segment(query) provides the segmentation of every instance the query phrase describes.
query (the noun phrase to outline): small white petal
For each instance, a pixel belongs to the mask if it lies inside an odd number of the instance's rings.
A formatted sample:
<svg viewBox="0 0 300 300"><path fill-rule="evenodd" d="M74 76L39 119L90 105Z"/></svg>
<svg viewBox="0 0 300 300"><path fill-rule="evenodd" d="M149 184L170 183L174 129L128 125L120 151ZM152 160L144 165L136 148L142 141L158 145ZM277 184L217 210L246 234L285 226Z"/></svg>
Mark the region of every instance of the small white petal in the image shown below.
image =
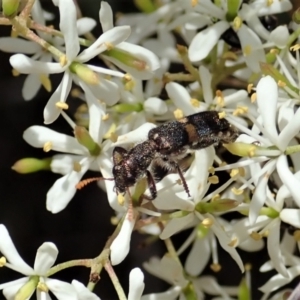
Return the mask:
<svg viewBox="0 0 300 300"><path fill-rule="evenodd" d="M55 121L59 116L61 112L61 109L56 106L57 101L58 102L65 102L68 95L71 89L72 83L71 77L69 73L70 72L65 72L61 82L57 88L48 101L44 109L44 122L45 124L49 124Z"/></svg>
<svg viewBox="0 0 300 300"><path fill-rule="evenodd" d="M85 34L93 30L97 23L96 22L94 19L86 17L84 17L77 20L77 26L78 36L84 35Z"/></svg>
<svg viewBox="0 0 300 300"><path fill-rule="evenodd" d="M213 95L211 85L212 76L208 69L202 65L199 68L199 73L201 81L201 85L203 90L203 97L205 101L208 105L211 105L213 100Z"/></svg>
<svg viewBox="0 0 300 300"><path fill-rule="evenodd" d="M278 94L278 88L277 84L274 79L270 76L266 76L261 78L258 84L256 89L257 95L257 102L260 113L263 121L263 125L266 130L266 134L268 134L268 138L281 149L279 144L277 145L277 141L278 135L276 127L276 121L275 123L276 117L277 106Z"/></svg>
<svg viewBox="0 0 300 300"><path fill-rule="evenodd" d="M64 176L57 180L47 193L47 197L46 204L47 209L53 213L57 213L64 209L68 204L71 200L75 194L77 190L76 185L81 179L84 174L87 170L90 165L86 162L81 161L81 169L79 172L73 171L71 173Z"/></svg>
<svg viewBox="0 0 300 300"><path fill-rule="evenodd" d="M210 247L208 239L206 237L200 238L196 237L196 239L186 260L185 265L185 269L186 271L189 275L197 277L203 270L207 264L209 260L210 256ZM201 259L199 259L199 255L201 252Z"/></svg>
<svg viewBox="0 0 300 300"><path fill-rule="evenodd" d="M254 1L250 4L256 11L259 17L263 16L276 14L281 13L288 11L290 11L292 9L292 5L291 1L287 0L274 0L271 5L267 5L267 4L264 0L260 0L258 1Z"/></svg>
<svg viewBox="0 0 300 300"><path fill-rule="evenodd" d="M25 262L21 257L15 247L7 229L6 228L3 224L0 224L0 253L2 253L6 258L8 262L16 267L15 269L25 275L33 275L34 273L33 269L27 264Z"/></svg>
<svg viewBox="0 0 300 300"><path fill-rule="evenodd" d="M175 209L186 211L194 211L195 205L193 201L186 200L178 197L174 195L174 191L170 189L166 189L158 193L158 197L152 202L157 209L162 210L177 210Z"/></svg>
<svg viewBox="0 0 300 300"><path fill-rule="evenodd" d="M16 53L21 52L25 54L34 54L41 50L41 46L36 43L18 38L6 37L1 37L0 40L0 50L5 52Z"/></svg>
<svg viewBox="0 0 300 300"><path fill-rule="evenodd" d="M271 33L269 39L269 41L273 42L278 48L282 49L286 47L288 42L289 36L289 32L287 26L277 26Z"/></svg>
<svg viewBox="0 0 300 300"><path fill-rule="evenodd" d="M287 270L288 274L288 277L284 277L280 274L278 274L274 276L266 283L261 287L258 289L265 293L269 293L275 290L276 290L292 281L294 278L300 274L300 266L295 266L293 267L292 267Z"/></svg>
<svg viewBox="0 0 300 300"><path fill-rule="evenodd" d="M47 286L50 290L57 298L59 300L72 300L77 299L76 291L73 285L62 281L50 278L46 278L45 281L45 282ZM62 1L64 0L60 0Z"/></svg>
<svg viewBox="0 0 300 300"><path fill-rule="evenodd" d="M165 114L168 110L168 108L164 100L163 102L160 98L154 97L150 97L144 102L143 107L144 105L144 110L148 113L159 115Z"/></svg>
<svg viewBox="0 0 300 300"><path fill-rule="evenodd" d="M39 77L38 74L29 74L26 78L23 85L22 90L22 95L25 101L30 100L34 98L41 86L41 82Z"/></svg>
<svg viewBox="0 0 300 300"><path fill-rule="evenodd" d="M280 219L284 222L293 226L297 228L300 228L300 210L298 209L284 208L280 213Z"/></svg>
<svg viewBox="0 0 300 300"><path fill-rule="evenodd" d="M86 149L78 143L78 141L73 137L63 134L57 132L46 127L40 126L32 126L25 130L23 136L24 140L33 147L38 148L43 148L46 143L50 142L53 150L60 152L64 152L76 154L86 155L87 153Z"/></svg>
<svg viewBox="0 0 300 300"><path fill-rule="evenodd" d="M111 44L115 46L127 39L130 34L130 27L128 26L122 26L118 27L115 27L105 32L101 35L99 37L92 45L80 53L80 54L77 58L77 60L81 62L85 62L96 56L104 51L108 50L109 44Z"/></svg>
<svg viewBox="0 0 300 300"><path fill-rule="evenodd" d="M189 115L194 114L194 113L199 111L199 109L196 109L191 103L191 97L188 92L183 86L179 84L174 82L171 82L166 84L166 90L168 94L168 95L174 103L177 108L181 109L186 116Z"/></svg>
<svg viewBox="0 0 300 300"><path fill-rule="evenodd" d="M193 213L189 213L189 214L183 217L173 219L168 222L160 236L161 239L166 239L170 237L174 234L180 231L191 223L193 222L194 218L195 218Z"/></svg>
<svg viewBox="0 0 300 300"><path fill-rule="evenodd" d="M144 281L144 275L140 268L133 268L135 269L131 270L129 277L129 287L128 300L139 300L141 297L145 286Z"/></svg>
<svg viewBox="0 0 300 300"><path fill-rule="evenodd" d="M34 265L34 269L37 274L42 276L46 275L46 272L52 267L56 260L58 254L58 250L55 244L50 242L45 242L38 248L36 256Z"/></svg>
<svg viewBox="0 0 300 300"><path fill-rule="evenodd" d="M13 68L14 68L21 73L26 74L36 73L39 74L51 74L65 72L63 71L67 68L62 66L58 63L36 61L22 54L16 54L12 56L11 56L9 60Z"/></svg>
<svg viewBox="0 0 300 300"><path fill-rule="evenodd" d="M6 299L15 299L17 293L22 286L27 282L28 282L29 277L24 277L13 281L2 284L0 284L0 290L4 289L3 290L3 295L4 295ZM28 295L28 299L30 299L30 298L35 291L33 288L31 295Z"/></svg>
<svg viewBox="0 0 300 300"><path fill-rule="evenodd" d="M294 200L298 206L299 208L300 206L300 194L298 189L300 185L300 180L297 179L295 175L290 170L288 164L287 159L285 155L280 155L277 161L277 168L278 174L280 178L283 183L289 190Z"/></svg>
<svg viewBox="0 0 300 300"><path fill-rule="evenodd" d="M132 231L136 221L135 216L132 216L132 213L127 213L123 222L122 227L118 235L113 242L110 248L111 252L111 261L112 265L116 265L122 262L125 258L129 252L130 247L130 243ZM129 218L134 218L130 221Z"/></svg>
<svg viewBox="0 0 300 300"><path fill-rule="evenodd" d="M243 51L246 49L246 53L247 53L244 57L246 63L249 68L254 72L260 72L260 62L265 62L265 53L262 46L262 43L259 37L248 27L244 24L242 24L242 25L237 32L238 37L240 41ZM247 48L251 49L250 50L249 52Z"/></svg>
<svg viewBox="0 0 300 300"><path fill-rule="evenodd" d="M137 144L135 143L140 143L144 141L148 138L148 134L150 130L156 127L153 123L146 123L136 129L126 134L122 135L119 136L117 142L112 145L115 146L131 143Z"/></svg>
<svg viewBox="0 0 300 300"><path fill-rule="evenodd" d="M50 166L53 173L57 173L63 175L65 175L71 172L74 168L74 164L78 164L83 158L82 156L76 155L66 154L68 155L63 154L53 155L52 157ZM99 169L97 166L97 171L99 171Z"/></svg>
<svg viewBox="0 0 300 300"><path fill-rule="evenodd" d="M222 34L223 33L229 28L229 23L225 21L220 21L204 30L200 31L193 39L189 47L188 52L189 57L192 62L200 61L206 57L217 43L217 42Z"/></svg>
<svg viewBox="0 0 300 300"><path fill-rule="evenodd" d="M177 286L170 288L168 291L160 293L155 293L142 296L141 300L172 300L177 299L181 292L181 287Z"/></svg>
<svg viewBox="0 0 300 300"><path fill-rule="evenodd" d="M77 295L77 299L80 300L100 300L100 298L89 290L85 285L80 282L76 280L72 280L72 284L75 289Z"/></svg>
<svg viewBox="0 0 300 300"><path fill-rule="evenodd" d="M101 1L101 6L99 12L99 17L103 32L107 31L112 28L113 28L113 15L112 10L109 4L105 1Z"/></svg>
<svg viewBox="0 0 300 300"><path fill-rule="evenodd" d="M269 234L267 240L267 246L269 255L272 262L274 266L278 273L285 277L288 277L288 273L286 268L284 265L283 258L280 249L279 244L280 246L280 219L276 218L278 219L273 220L272 224L272 228L270 229Z"/></svg>
<svg viewBox="0 0 300 300"><path fill-rule="evenodd" d="M60 22L59 26L64 36L65 43L66 47L66 52L67 58L69 62L73 61L79 52L80 48L79 43L76 22L76 18L77 14L75 5L73 0L56 0L55 5L59 7L60 17Z"/></svg>

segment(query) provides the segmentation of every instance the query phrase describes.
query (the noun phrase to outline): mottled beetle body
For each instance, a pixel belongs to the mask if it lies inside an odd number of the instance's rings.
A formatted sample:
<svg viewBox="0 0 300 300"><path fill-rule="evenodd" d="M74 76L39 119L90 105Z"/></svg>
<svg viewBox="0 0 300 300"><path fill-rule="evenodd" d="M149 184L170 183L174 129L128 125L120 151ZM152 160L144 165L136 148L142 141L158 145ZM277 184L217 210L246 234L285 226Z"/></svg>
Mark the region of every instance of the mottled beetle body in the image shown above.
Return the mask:
<svg viewBox="0 0 300 300"><path fill-rule="evenodd" d="M224 118L220 118L218 112L214 111L206 111L191 115L176 121L168 122L150 130L148 134L148 140L137 145L128 151L121 147L116 147L113 152L113 174L115 181L115 186L118 193L125 193L128 188L132 186L142 177L146 175L151 196L144 196L149 200L155 198L157 194L155 182L151 173L148 169L151 164L151 169L155 176L156 181L160 180L167 174L171 172L178 172L180 178L186 191L189 196L189 191L180 166L180 162L189 154L190 150L195 150L204 148L221 143L233 143L238 136L237 130Z"/></svg>

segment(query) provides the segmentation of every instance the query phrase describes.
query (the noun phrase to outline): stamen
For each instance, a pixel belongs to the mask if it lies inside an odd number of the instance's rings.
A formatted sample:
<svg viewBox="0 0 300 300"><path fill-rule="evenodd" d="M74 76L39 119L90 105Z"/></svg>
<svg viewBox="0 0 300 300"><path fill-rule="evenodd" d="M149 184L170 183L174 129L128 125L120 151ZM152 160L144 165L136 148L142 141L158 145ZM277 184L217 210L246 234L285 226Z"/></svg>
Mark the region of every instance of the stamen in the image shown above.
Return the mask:
<svg viewBox="0 0 300 300"><path fill-rule="evenodd" d="M43 151L45 152L48 152L52 150L52 143L53 142L49 141L45 143L43 147Z"/></svg>

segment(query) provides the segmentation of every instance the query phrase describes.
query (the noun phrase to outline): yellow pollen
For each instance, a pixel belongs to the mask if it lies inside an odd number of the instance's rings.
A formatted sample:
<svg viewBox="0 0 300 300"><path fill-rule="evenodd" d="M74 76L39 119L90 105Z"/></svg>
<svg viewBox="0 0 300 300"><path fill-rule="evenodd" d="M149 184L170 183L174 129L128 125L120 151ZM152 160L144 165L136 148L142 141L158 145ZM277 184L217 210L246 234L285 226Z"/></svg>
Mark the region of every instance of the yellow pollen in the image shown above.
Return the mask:
<svg viewBox="0 0 300 300"><path fill-rule="evenodd" d="M0 259L0 267L3 267L6 263L7 261L5 257L3 255Z"/></svg>
<svg viewBox="0 0 300 300"><path fill-rule="evenodd" d="M49 290L45 283L39 282L37 286L37 290L38 289L41 291L48 293L49 291Z"/></svg>
<svg viewBox="0 0 300 300"><path fill-rule="evenodd" d="M19 76L20 74L16 69L12 69L12 75L15 77Z"/></svg>
<svg viewBox="0 0 300 300"><path fill-rule="evenodd" d="M126 73L123 78L123 79L127 81L131 81L132 80L132 76L128 73Z"/></svg>
<svg viewBox="0 0 300 300"><path fill-rule="evenodd" d="M248 83L247 90L248 94L250 94L254 85L252 84L254 83L250 83L249 85Z"/></svg>
<svg viewBox="0 0 300 300"><path fill-rule="evenodd" d="M262 239L262 235L258 233L253 231L250 235L251 238L257 241Z"/></svg>
<svg viewBox="0 0 300 300"><path fill-rule="evenodd" d="M182 181L183 180L179 179L177 181L176 179L176 183L179 185L182 185Z"/></svg>
<svg viewBox="0 0 300 300"><path fill-rule="evenodd" d="M271 6L273 4L273 0L267 0L266 4L267 6Z"/></svg>
<svg viewBox="0 0 300 300"><path fill-rule="evenodd" d="M80 172L81 170L81 164L78 162L74 162L73 165L73 170L76 172Z"/></svg>
<svg viewBox="0 0 300 300"><path fill-rule="evenodd" d="M105 121L109 119L110 115L108 114L106 114L102 116L102 120Z"/></svg>
<svg viewBox="0 0 300 300"><path fill-rule="evenodd" d="M105 42L104 44L106 45L107 49L107 50L111 50L115 47L114 46L113 44L109 42Z"/></svg>
<svg viewBox="0 0 300 300"><path fill-rule="evenodd" d="M49 77L45 74L40 74L39 77L40 81L45 89L47 90L45 91L51 92L52 88L52 85Z"/></svg>
<svg viewBox="0 0 300 300"><path fill-rule="evenodd" d="M296 44L290 47L291 52L292 51L298 51L300 48L300 44Z"/></svg>
<svg viewBox="0 0 300 300"><path fill-rule="evenodd" d="M60 57L59 60L60 65L63 67L67 64L67 57L68 56L64 55Z"/></svg>
<svg viewBox="0 0 300 300"><path fill-rule="evenodd" d="M208 179L208 181L212 184L218 184L219 183L219 179L218 176L214 175L212 177L211 175Z"/></svg>
<svg viewBox="0 0 300 300"><path fill-rule="evenodd" d="M55 106L60 109L67 110L69 108L68 104L64 102L59 101L55 103Z"/></svg>
<svg viewBox="0 0 300 300"><path fill-rule="evenodd" d="M215 172L215 169L212 165L210 168L209 166L208 172L212 174L216 173Z"/></svg>
<svg viewBox="0 0 300 300"><path fill-rule="evenodd" d="M221 107L224 107L225 103L224 102L224 98L223 93L219 90L217 90L216 93L216 97L217 105Z"/></svg>
<svg viewBox="0 0 300 300"><path fill-rule="evenodd" d="M270 232L268 231L270 230L267 230L263 232L262 236L264 237L268 237Z"/></svg>
<svg viewBox="0 0 300 300"><path fill-rule="evenodd" d="M111 141L115 143L118 139L118 135L114 132L111 132L109 138Z"/></svg>
<svg viewBox="0 0 300 300"><path fill-rule="evenodd" d="M46 152L48 152L52 150L52 142L49 141L45 143L43 147L43 151Z"/></svg>
<svg viewBox="0 0 300 300"><path fill-rule="evenodd" d="M245 169L242 167L240 167L238 168L240 176L244 177L245 175Z"/></svg>
<svg viewBox="0 0 300 300"><path fill-rule="evenodd" d="M233 29L236 31L238 31L242 25L243 23L241 18L237 16L233 21Z"/></svg>
<svg viewBox="0 0 300 300"><path fill-rule="evenodd" d="M248 156L250 157L254 157L255 156L255 152L256 148L255 146L251 147L250 147L248 151Z"/></svg>
<svg viewBox="0 0 300 300"><path fill-rule="evenodd" d="M251 271L252 269L252 265L249 263L247 263L244 265L245 271Z"/></svg>
<svg viewBox="0 0 300 300"><path fill-rule="evenodd" d="M293 234L293 236L295 240L296 241L298 241L296 242L300 241L300 230L295 230Z"/></svg>
<svg viewBox="0 0 300 300"><path fill-rule="evenodd" d="M221 198L220 194L217 194L212 197L211 202L214 202L221 199Z"/></svg>
<svg viewBox="0 0 300 300"><path fill-rule="evenodd" d="M222 119L226 117L226 112L224 111L220 112L219 111L218 115L220 119Z"/></svg>
<svg viewBox="0 0 300 300"><path fill-rule="evenodd" d="M125 198L122 194L118 194L117 198L118 202L121 206L123 206L125 202Z"/></svg>
<svg viewBox="0 0 300 300"><path fill-rule="evenodd" d="M197 107L197 109L200 105L200 101L196 100L198 99L192 98L191 97L190 102L193 107Z"/></svg>
<svg viewBox="0 0 300 300"><path fill-rule="evenodd" d="M112 225L116 225L114 226L118 225L119 221L119 220L116 216L112 216L114 217L111 217L110 221Z"/></svg>
<svg viewBox="0 0 300 300"><path fill-rule="evenodd" d="M245 192L244 191L243 189L238 189L235 187L234 186L231 190L233 194L237 195L241 195Z"/></svg>
<svg viewBox="0 0 300 300"><path fill-rule="evenodd" d="M183 111L179 109L176 109L173 113L176 119L180 119L184 117Z"/></svg>
<svg viewBox="0 0 300 300"><path fill-rule="evenodd" d="M238 239L237 238L233 238L228 245L230 247L236 247L238 243Z"/></svg>
<svg viewBox="0 0 300 300"><path fill-rule="evenodd" d="M252 49L251 45L246 45L243 49L243 55L246 56L250 55L252 53Z"/></svg>
<svg viewBox="0 0 300 300"><path fill-rule="evenodd" d="M275 54L275 55L279 54L279 50L275 48L274 48L269 51L271 54Z"/></svg>
<svg viewBox="0 0 300 300"><path fill-rule="evenodd" d="M242 106L236 106L238 107L234 110L233 115L236 116L245 114L248 110L248 107Z"/></svg>
<svg viewBox="0 0 300 300"><path fill-rule="evenodd" d="M81 93L80 89L76 88L73 88L71 91L71 96L74 98L79 98L82 93Z"/></svg>
<svg viewBox="0 0 300 300"><path fill-rule="evenodd" d="M221 266L221 265L217 263L214 263L210 265L210 269L214 272L216 273L220 271L222 267Z"/></svg>
<svg viewBox="0 0 300 300"><path fill-rule="evenodd" d="M219 164L220 167L225 166L228 164L224 161Z"/></svg>
<svg viewBox="0 0 300 300"><path fill-rule="evenodd" d="M198 4L198 0L191 0L191 6L194 7Z"/></svg>
<svg viewBox="0 0 300 300"><path fill-rule="evenodd" d="M124 86L124 87L126 91L132 91L134 89L135 85L136 85L134 80L129 80L131 81L127 81Z"/></svg>
<svg viewBox="0 0 300 300"><path fill-rule="evenodd" d="M234 177L239 174L239 170L237 169L232 169L230 173L230 177Z"/></svg>
<svg viewBox="0 0 300 300"><path fill-rule="evenodd" d="M280 80L277 82L277 83L279 87L283 88L286 87L286 83Z"/></svg>
<svg viewBox="0 0 300 300"><path fill-rule="evenodd" d="M213 224L213 220L210 218L206 218L200 223L206 228L210 228Z"/></svg>
<svg viewBox="0 0 300 300"><path fill-rule="evenodd" d="M253 93L251 96L251 103L255 103L257 99L257 93Z"/></svg>

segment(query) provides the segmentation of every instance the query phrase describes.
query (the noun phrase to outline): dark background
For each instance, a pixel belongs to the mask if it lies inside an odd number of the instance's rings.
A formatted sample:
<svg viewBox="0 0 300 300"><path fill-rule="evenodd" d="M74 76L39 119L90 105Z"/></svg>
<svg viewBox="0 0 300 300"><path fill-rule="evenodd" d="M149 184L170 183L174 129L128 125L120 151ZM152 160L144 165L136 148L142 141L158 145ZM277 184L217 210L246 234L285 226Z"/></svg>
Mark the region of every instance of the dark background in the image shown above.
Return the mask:
<svg viewBox="0 0 300 300"><path fill-rule="evenodd" d="M45 241L53 241L59 249L58 263L74 259L95 257L101 252L108 237L114 229L109 220L114 213L109 206L105 194L95 184L91 184L77 193L66 209L55 215L47 211L45 206L46 194L49 189L60 176L49 172L43 172L26 175L20 175L11 170L11 166L18 160L24 157L46 157L54 153L45 153L40 149L36 149L26 144L22 137L23 131L32 125L43 125L43 109L50 96L43 88L33 100L27 102L22 99L21 90L25 76L13 77L8 59L13 54L0 52L0 86L1 90L0 105L0 172L1 176L0 185L0 220L8 229L17 249L26 262L33 265L37 248ZM141 244L146 236L133 234L130 254L115 270L124 288L128 291L129 272L133 268L141 265L152 256L157 255L161 257L166 251L163 242L158 242L145 248L140 248ZM267 260L267 253L263 252L252 254L241 252L242 258L245 263L251 262L253 266L252 273L252 283L254 288L253 299L260 298L256 288L261 285L269 278L270 274L260 274L258 270L260 265ZM242 277L236 264L224 251L220 250L220 262L223 268L217 275L220 284L237 285ZM74 278L84 283L88 282L89 270L82 267L77 267L55 274L54 278L63 279L70 282ZM105 270L101 274L101 280L97 285L95 291L102 299L118 299ZM146 287L144 293L161 292L168 288L166 284L145 272L145 279ZM82 0L80 5L84 16L90 16L98 21L99 0ZM126 12L135 11L131 0L124 1L109 1L115 12L119 11ZM49 127L64 133L72 134L71 130L61 117ZM0 271L0 283L6 282L21 276L3 267ZM177 249L189 234L185 232L173 238ZM55 11L51 0L43 0L41 5L49 11ZM0 31L0 36L10 36L10 26L1 26ZM61 75L51 77L54 91L60 81ZM102 32L99 25L93 32L97 36ZM93 172L85 177L95 176ZM214 274L208 269L207 274ZM0 300L4 298L0 292Z"/></svg>

